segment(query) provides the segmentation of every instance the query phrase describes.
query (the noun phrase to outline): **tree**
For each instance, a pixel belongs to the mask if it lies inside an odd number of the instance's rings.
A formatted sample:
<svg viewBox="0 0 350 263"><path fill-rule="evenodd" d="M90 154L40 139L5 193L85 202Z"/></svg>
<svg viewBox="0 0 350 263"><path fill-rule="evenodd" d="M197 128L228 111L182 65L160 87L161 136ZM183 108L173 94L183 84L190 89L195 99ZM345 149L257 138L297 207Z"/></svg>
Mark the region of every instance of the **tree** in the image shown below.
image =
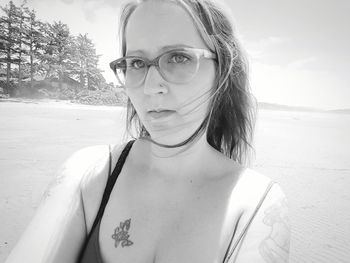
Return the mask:
<svg viewBox="0 0 350 263"><path fill-rule="evenodd" d="M81 89L86 90L103 90L108 86L98 65L100 55L96 54L96 50L95 45L87 34L80 34L76 37L71 35L68 26L60 21L52 23L44 23L37 19L35 10L30 10L26 5L26 0L22 0L22 4L18 7L11 1L3 7L0 7L4 14L0 18L0 77L6 76L6 84L4 87L6 93L14 94L15 89L21 87L22 79L26 78L30 76L30 85L33 89L34 74L38 73L48 79L57 78L59 81L59 92L62 92L63 82L64 78L68 77L67 82L72 86L76 87L76 81L79 80Z"/></svg>
<svg viewBox="0 0 350 263"><path fill-rule="evenodd" d="M2 16L0 21L3 26L0 38L2 45L0 45L0 50L2 54L2 62L7 63L7 85L9 82L10 78L17 78L18 87L21 87L23 77L25 77L28 70L28 55L30 55L31 41L30 37L32 34L31 17L31 13L25 5L27 1L25 1L18 7L14 5L11 0L9 4L1 8L6 16ZM13 64L17 67L12 70L12 64Z"/></svg>
<svg viewBox="0 0 350 263"><path fill-rule="evenodd" d="M97 89L105 81L101 73L101 69L98 69L98 62L100 55L97 56L95 46L91 39L85 34L79 34L75 39L75 54L74 58L75 66L75 72L79 77L80 82L83 89Z"/></svg>
<svg viewBox="0 0 350 263"><path fill-rule="evenodd" d="M28 22L30 18L30 17L26 16L24 6L26 2L23 2L20 7L15 8L15 17L17 18L18 28L15 35L16 43L17 58L18 68L18 84L19 88L21 88L23 73L22 62L26 62L26 58L22 56L27 54L28 52L26 47L28 44L28 35L29 35L28 31L30 30L28 26Z"/></svg>
<svg viewBox="0 0 350 263"><path fill-rule="evenodd" d="M34 73L39 72L39 64L42 54L43 43L45 42L44 36L44 32L45 28L41 21L37 20L36 15L34 10L30 10L27 8L25 8L25 12L28 18L29 18L28 22L28 26L26 31L26 35L28 40L27 42L29 59L30 83L31 88L33 88L33 83Z"/></svg>
<svg viewBox="0 0 350 263"><path fill-rule="evenodd" d="M0 26L2 29L2 33L0 36L1 45L0 46L1 58L0 63L6 63L7 67L6 68L6 87L8 88L10 87L11 71L11 67L13 63L19 62L18 58L16 59L13 58L14 54L18 52L17 43L18 45L18 37L20 34L20 24L18 16L18 6L17 8L11 0L5 7L1 7L1 10L6 14L0 18ZM14 90L7 90L7 92L12 93Z"/></svg>
<svg viewBox="0 0 350 263"><path fill-rule="evenodd" d="M42 59L43 65L46 70L46 77L58 77L59 81L59 89L62 90L62 84L64 75L68 75L73 67L72 56L73 58L73 39L70 34L68 26L60 21L52 24L46 23L43 27L45 33L43 38L46 43L43 46L43 52Z"/></svg>

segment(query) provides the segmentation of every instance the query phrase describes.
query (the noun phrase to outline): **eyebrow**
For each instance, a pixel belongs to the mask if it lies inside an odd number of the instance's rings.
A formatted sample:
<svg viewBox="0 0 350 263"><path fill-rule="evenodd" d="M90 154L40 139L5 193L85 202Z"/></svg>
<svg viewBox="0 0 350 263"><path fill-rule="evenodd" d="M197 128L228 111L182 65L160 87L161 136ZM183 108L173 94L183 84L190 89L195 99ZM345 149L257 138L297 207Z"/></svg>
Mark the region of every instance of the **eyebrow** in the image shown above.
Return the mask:
<svg viewBox="0 0 350 263"><path fill-rule="evenodd" d="M166 51L178 48L193 48L193 46L191 46L184 44L175 44L171 45L167 45L162 47L157 51L160 53L166 52ZM142 49L139 49L135 50L128 50L126 55L129 55L135 53L140 53L145 54L150 53L147 51Z"/></svg>

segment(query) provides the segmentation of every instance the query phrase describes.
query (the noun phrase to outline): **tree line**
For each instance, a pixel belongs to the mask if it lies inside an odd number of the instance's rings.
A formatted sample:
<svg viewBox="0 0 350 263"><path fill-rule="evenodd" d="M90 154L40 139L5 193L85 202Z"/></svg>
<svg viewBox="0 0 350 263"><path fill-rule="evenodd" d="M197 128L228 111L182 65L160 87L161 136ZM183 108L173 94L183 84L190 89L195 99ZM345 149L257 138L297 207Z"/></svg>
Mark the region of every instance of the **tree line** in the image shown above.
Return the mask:
<svg viewBox="0 0 350 263"><path fill-rule="evenodd" d="M55 79L58 84L58 92L64 92L64 81L68 79L79 84L75 92L85 90L99 90L113 87L113 83L107 84L98 65L100 55L97 55L95 45L86 33L75 36L71 34L68 26L60 21L51 23L44 22L37 18L35 10L28 8L25 0L21 5L17 6L10 0L5 6L0 6L3 13L0 18L0 81L3 92L12 96L16 91L24 88L34 90L38 76L44 79Z"/></svg>

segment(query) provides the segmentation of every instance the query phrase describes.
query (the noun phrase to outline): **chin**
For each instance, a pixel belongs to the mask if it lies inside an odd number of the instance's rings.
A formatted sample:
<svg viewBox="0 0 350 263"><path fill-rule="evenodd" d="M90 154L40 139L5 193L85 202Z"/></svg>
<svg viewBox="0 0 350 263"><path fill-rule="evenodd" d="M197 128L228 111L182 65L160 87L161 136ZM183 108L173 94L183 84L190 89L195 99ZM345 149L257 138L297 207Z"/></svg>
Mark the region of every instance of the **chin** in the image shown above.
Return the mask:
<svg viewBox="0 0 350 263"><path fill-rule="evenodd" d="M148 130L150 136L155 142L167 145L173 145L181 143L189 138L196 130L196 128L190 127L177 127L179 128L167 129L158 129Z"/></svg>

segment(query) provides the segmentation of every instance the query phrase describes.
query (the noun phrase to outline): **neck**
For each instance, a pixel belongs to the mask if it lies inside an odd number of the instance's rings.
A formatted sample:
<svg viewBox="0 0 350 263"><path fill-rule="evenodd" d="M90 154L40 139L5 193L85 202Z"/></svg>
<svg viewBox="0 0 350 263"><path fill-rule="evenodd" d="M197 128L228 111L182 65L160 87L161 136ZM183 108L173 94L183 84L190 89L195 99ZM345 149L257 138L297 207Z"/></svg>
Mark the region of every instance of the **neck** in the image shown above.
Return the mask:
<svg viewBox="0 0 350 263"><path fill-rule="evenodd" d="M215 153L217 151L210 146L206 139L206 133L204 133L187 144L176 148L165 148L157 145L149 141L141 139L139 142L138 147L140 147L140 153L142 153L142 162L144 167L146 167L147 171L154 173L159 173L171 176L173 175L177 177L192 175L201 173L201 170L205 169L205 160L209 160Z"/></svg>
<svg viewBox="0 0 350 263"><path fill-rule="evenodd" d="M206 140L206 138L205 134L201 134L203 135L198 136L193 140L182 146L172 148L164 147L160 146L155 143L151 143L150 146L150 151L151 155L155 158L167 159L172 158L184 158L187 156L202 152L208 144Z"/></svg>

